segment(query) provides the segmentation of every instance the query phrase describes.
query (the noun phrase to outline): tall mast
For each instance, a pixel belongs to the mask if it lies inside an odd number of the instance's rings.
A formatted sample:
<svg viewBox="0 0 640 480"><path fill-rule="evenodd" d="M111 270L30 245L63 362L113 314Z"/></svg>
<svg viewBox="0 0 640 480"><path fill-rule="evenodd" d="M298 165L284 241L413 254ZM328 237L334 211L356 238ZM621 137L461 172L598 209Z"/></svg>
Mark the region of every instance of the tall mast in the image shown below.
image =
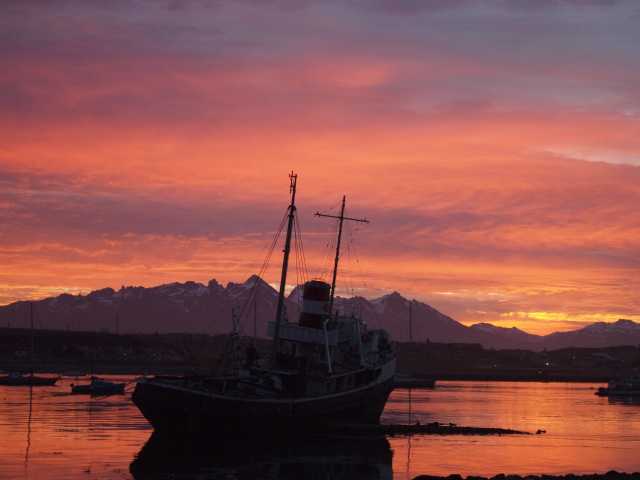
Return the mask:
<svg viewBox="0 0 640 480"><path fill-rule="evenodd" d="M344 220L344 215L346 199L346 195L343 195L340 215L339 222L338 234L335 257L334 262L334 266L332 278L329 312L333 312L333 306L334 302L337 273L339 261L340 249L341 243L342 231Z"/></svg>
<svg viewBox="0 0 640 480"><path fill-rule="evenodd" d="M253 331L254 341L257 337L257 306L258 294L259 292L257 287L254 299L254 319L253 317L254 323L253 321L254 333Z"/></svg>
<svg viewBox="0 0 640 480"><path fill-rule="evenodd" d="M342 232L344 220L347 220L364 223L370 223L366 218L360 219L347 217L343 216L345 212L346 196L343 196L340 215L338 216L331 215L318 212L315 215L319 217L333 218L339 220L338 235L335 254L331 288L331 293L329 309L331 315L333 312L333 308L337 275L339 262L341 242Z"/></svg>
<svg viewBox="0 0 640 480"><path fill-rule="evenodd" d="M34 335L34 321L33 306L33 302L30 302L30 320L31 340L30 363L30 375L33 376L34 372L34 353L35 347L34 342L35 344Z"/></svg>
<svg viewBox="0 0 640 480"><path fill-rule="evenodd" d="M283 260L278 300L275 321L275 327L272 351L273 351L272 360L275 361L279 340L280 326L284 305L286 280L288 268L288 264L291 245L291 239L296 208L295 205L295 200L297 180L297 174L291 172L289 176L290 180L290 187L291 201L288 210L288 219L287 234L283 254Z"/></svg>
<svg viewBox="0 0 640 480"><path fill-rule="evenodd" d="M410 301L409 304L409 341L411 342L413 341L412 332L412 305L413 301Z"/></svg>

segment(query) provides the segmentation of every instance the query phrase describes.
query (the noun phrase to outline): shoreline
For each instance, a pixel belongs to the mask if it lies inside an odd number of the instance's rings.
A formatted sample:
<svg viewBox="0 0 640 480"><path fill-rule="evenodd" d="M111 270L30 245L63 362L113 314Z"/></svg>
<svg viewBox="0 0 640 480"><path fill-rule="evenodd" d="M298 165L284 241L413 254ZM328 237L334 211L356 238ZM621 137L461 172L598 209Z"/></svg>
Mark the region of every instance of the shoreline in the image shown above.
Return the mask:
<svg viewBox="0 0 640 480"><path fill-rule="evenodd" d="M504 373L496 372L495 374L479 373L471 372L473 373L459 374L444 373L434 377L439 381L493 381L516 382L551 382L592 383L606 383L610 380L609 376L598 375L570 374L557 374L551 373L540 375L521 373Z"/></svg>
<svg viewBox="0 0 640 480"><path fill-rule="evenodd" d="M90 369L73 362L49 362L32 366L27 362L1 362L0 367L0 372L18 372L29 373L33 367L33 373L69 376L77 376L93 374L98 375L211 375L214 368L191 364L126 363L110 363L96 364ZM397 389L438 389L438 382L443 381L515 382L597 383L606 384L609 378L599 375L568 375L564 374L539 376L535 375L500 373L490 374L470 372L465 374L461 373L451 374L444 373L425 377L411 377L399 372L395 387Z"/></svg>
<svg viewBox="0 0 640 480"><path fill-rule="evenodd" d="M180 333L142 334L129 333L117 334L106 332L14 329L0 327L0 370L8 372L29 372L32 365L37 372L93 372L97 374L210 374L219 368L228 340L228 335ZM572 382L593 383L606 383L621 371L632 368L639 361L640 348L631 346L592 348L572 348L541 352L521 350L492 350L473 344L406 343L396 343L397 365L397 388L429 388L434 381ZM270 345L264 338L254 339L260 358L269 355ZM32 340L35 344L32 364L30 350Z"/></svg>
<svg viewBox="0 0 640 480"><path fill-rule="evenodd" d="M627 473L612 470L605 473L579 474L549 475L544 474L528 475L506 474L500 474L492 476L480 476L470 475L465 477L458 474L451 474L447 476L423 475L414 476L412 480L633 480L640 480L640 472Z"/></svg>
<svg viewBox="0 0 640 480"><path fill-rule="evenodd" d="M36 363L32 366L29 361L0 361L0 373L20 372L28 373L33 369L33 373L68 376L99 375L213 375L215 370L214 365L204 366L200 364L185 364L169 362L104 362L96 363L91 367L87 367L85 362L81 365L76 362L54 361ZM438 382L445 381L509 382L544 382L573 383L598 383L605 384L609 381L609 377L601 375L573 375L565 373L538 375L526 373L496 372L438 373L422 376L411 375L399 371L396 375L396 383L395 388L438 389Z"/></svg>

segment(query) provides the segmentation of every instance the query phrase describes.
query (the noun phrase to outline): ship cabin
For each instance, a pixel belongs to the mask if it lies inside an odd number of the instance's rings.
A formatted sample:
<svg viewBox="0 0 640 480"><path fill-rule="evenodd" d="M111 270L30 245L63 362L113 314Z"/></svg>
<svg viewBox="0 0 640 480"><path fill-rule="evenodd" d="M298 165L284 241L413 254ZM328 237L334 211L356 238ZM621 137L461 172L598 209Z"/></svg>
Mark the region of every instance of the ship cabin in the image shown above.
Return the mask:
<svg viewBox="0 0 640 480"><path fill-rule="evenodd" d="M347 316L336 314L330 315L331 295L331 286L323 281L313 280L304 283L302 297L302 308L298 323L283 321L277 327L275 322L268 323L268 335L273 338L278 327L278 342L276 363L275 367L283 383L282 388L297 395L307 396L325 395L355 389L373 382L380 374L381 367L393 353L387 332L380 330L368 331L364 322L353 315Z"/></svg>

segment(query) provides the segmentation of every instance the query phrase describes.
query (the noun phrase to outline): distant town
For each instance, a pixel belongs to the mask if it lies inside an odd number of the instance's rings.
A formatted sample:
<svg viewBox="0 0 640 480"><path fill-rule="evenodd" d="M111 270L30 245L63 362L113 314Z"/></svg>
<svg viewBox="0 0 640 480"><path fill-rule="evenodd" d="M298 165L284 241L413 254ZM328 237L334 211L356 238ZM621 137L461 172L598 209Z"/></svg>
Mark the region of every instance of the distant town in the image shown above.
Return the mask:
<svg viewBox="0 0 640 480"><path fill-rule="evenodd" d="M423 342L397 342L395 346L397 354L399 375L420 378L426 377L442 380L507 380L576 381L603 382L620 372L640 366L640 346L617 346L598 348L566 348L548 351L532 351L517 349L488 349L479 344ZM116 334L112 333L50 330L36 330L33 336L35 344L34 371L68 374L114 373L156 374L163 373L212 373L220 367L228 336L186 333L178 334ZM11 371L27 371L31 368L30 349L32 334L29 329L0 328L0 369ZM265 339L254 339L247 337L244 344L255 344L261 355L268 355L269 342Z"/></svg>

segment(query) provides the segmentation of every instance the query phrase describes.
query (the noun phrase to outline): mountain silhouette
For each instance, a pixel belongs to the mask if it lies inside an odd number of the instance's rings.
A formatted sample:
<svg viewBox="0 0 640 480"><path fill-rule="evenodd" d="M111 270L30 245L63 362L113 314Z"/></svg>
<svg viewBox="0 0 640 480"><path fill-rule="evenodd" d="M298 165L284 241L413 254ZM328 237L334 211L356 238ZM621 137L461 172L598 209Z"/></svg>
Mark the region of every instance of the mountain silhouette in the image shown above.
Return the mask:
<svg viewBox="0 0 640 480"><path fill-rule="evenodd" d="M83 295L64 294L34 302L36 328L118 332L123 333L168 333L183 332L216 334L227 333L232 329L232 311L240 318L241 334L266 337L267 323L275 317L278 293L273 287L255 274L242 283L228 283L225 287L213 279L206 284L189 281L182 283L177 282L152 287L124 286L117 290L105 288ZM342 314L359 316L372 328L386 328L394 340L404 342L411 338L413 342L478 343L486 348L539 350L571 347L599 347L640 344L640 323L622 319L614 323L599 322L571 332L558 332L543 336L531 334L516 328L505 328L482 322L468 327L423 302L407 299L396 291L371 300L358 296L348 298L336 297L335 306ZM0 307L0 325L25 328L29 326L29 302L20 301ZM300 310L301 288L296 286L285 301L286 315L289 321L297 321Z"/></svg>

